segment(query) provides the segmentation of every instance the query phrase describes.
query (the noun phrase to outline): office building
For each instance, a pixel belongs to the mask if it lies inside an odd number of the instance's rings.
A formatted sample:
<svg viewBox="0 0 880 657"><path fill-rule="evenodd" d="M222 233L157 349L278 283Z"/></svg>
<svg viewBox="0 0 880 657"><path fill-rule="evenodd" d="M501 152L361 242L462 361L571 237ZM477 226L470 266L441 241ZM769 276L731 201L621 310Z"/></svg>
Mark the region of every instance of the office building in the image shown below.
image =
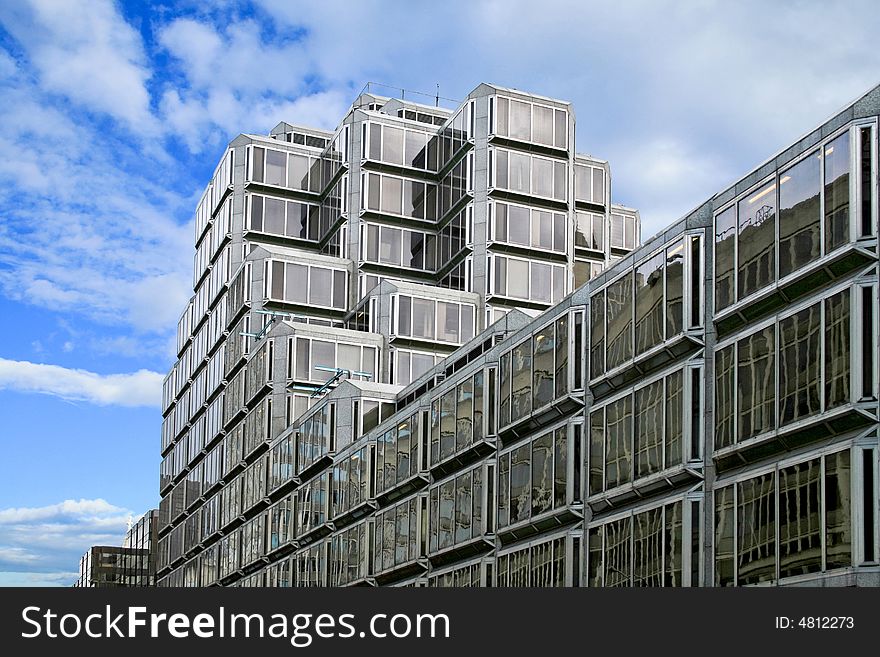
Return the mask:
<svg viewBox="0 0 880 657"><path fill-rule="evenodd" d="M122 546L92 546L83 556L80 561L79 574L75 587L137 587L156 586L156 547L158 524L158 510L154 509L149 511L129 527Z"/></svg>
<svg viewBox="0 0 880 657"><path fill-rule="evenodd" d="M213 256L197 256L197 282L216 279L222 288L198 293L180 325L181 359L166 382L159 550L159 585L314 586L611 586L878 585L878 372L877 129L879 86L640 246L638 214L611 206L608 165L573 154L574 117L566 104L483 85L444 120L435 109L364 95L328 141L331 155L308 167L309 177L320 168L325 198L315 212L296 209L302 194L285 194L284 222L294 208L295 233L315 215L320 255L279 238L253 238L254 196L266 190L259 212L266 218L269 143L241 136L218 170L221 192L209 187L198 239L221 240ZM423 182L439 181L436 204L438 257L433 279L421 274L429 233L408 235L429 213L414 201L429 196L395 181L407 168L408 121L438 130L437 173ZM320 136L283 125L272 132L279 143L296 144ZM275 186L291 180L276 156ZM386 145L388 120L405 130ZM225 244L243 259L223 265Z"/></svg>

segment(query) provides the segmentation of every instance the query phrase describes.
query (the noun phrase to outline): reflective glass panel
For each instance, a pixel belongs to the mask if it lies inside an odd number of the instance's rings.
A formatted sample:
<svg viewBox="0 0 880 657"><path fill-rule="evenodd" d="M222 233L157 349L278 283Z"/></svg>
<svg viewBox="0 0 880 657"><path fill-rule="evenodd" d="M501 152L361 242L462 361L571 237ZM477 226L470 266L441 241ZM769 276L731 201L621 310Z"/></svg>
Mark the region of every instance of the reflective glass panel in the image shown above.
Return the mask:
<svg viewBox="0 0 880 657"><path fill-rule="evenodd" d="M779 199L779 274L782 278L816 259L820 256L821 246L820 223L821 219L820 196L821 182L820 163L820 155L818 151L809 155L797 164L780 174Z"/></svg>

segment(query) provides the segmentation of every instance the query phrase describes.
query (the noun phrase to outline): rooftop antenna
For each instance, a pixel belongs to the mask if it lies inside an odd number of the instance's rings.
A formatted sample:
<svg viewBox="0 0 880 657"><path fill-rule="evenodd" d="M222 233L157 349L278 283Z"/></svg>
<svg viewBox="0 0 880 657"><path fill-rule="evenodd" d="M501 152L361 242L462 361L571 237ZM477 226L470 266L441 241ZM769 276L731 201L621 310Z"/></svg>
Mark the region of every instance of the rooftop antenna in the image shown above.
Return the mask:
<svg viewBox="0 0 880 657"><path fill-rule="evenodd" d="M436 84L435 107L439 107L439 101L440 97L439 92L439 83L436 83Z"/></svg>

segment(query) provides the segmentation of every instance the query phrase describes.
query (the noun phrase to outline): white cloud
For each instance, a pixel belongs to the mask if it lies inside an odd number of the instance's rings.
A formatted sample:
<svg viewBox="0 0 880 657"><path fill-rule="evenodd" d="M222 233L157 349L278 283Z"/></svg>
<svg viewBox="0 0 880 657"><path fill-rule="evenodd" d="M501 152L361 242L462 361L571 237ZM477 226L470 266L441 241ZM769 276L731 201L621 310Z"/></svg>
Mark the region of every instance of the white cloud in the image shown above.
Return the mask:
<svg viewBox="0 0 880 657"><path fill-rule="evenodd" d="M54 572L50 573L36 572L6 572L0 571L0 587L67 587L72 585L78 577L78 572Z"/></svg>
<svg viewBox="0 0 880 657"><path fill-rule="evenodd" d="M623 154L612 162L612 194L615 202L639 208L642 222L643 241L666 228L718 191L723 184L731 182L734 175L725 159L710 153L695 152L689 144L671 136L658 136L640 143L624 139L613 148ZM620 179L640 181L636 190L630 185L622 191L618 190L616 182Z"/></svg>
<svg viewBox="0 0 880 657"><path fill-rule="evenodd" d="M116 374L102 375L79 369L69 369L55 365L34 363L0 358L0 389L47 394L69 400L94 403L99 405L142 406L158 407L160 403L163 374L142 370L128 374Z"/></svg>
<svg viewBox="0 0 880 657"><path fill-rule="evenodd" d="M199 151L242 132L265 132L280 121L285 120L327 129L335 127L351 100L351 89L312 90L307 83L316 63L307 51L308 39L282 37L271 40L264 37L263 26L251 19L233 20L219 26L190 18L181 18L171 22L159 32L159 41L183 76L184 85L167 85L159 100L159 108L167 126L185 140L191 151Z"/></svg>
<svg viewBox="0 0 880 657"><path fill-rule="evenodd" d="M131 513L128 509L116 506L102 499L80 499L39 507L9 508L0 510L0 586L69 586L76 578L79 559L90 546L97 545L121 545Z"/></svg>
<svg viewBox="0 0 880 657"><path fill-rule="evenodd" d="M140 34L129 25L111 0L86 0L59 2L48 0L31 0L14 7L10 4L0 11L0 21L26 50L39 75L43 88L63 95L89 109L101 112L146 132L154 132L157 126L150 110L150 97L146 87L150 73Z"/></svg>
<svg viewBox="0 0 880 657"><path fill-rule="evenodd" d="M5 215L0 223L0 290L12 299L60 311L81 314L107 324L125 326L139 334L171 332L191 290L192 224L178 222L178 215L192 216L192 189L180 194L180 172L169 170L162 154L150 155L129 140L103 133L87 121L53 107L43 92L22 72L9 79L0 81L0 149L11 156L0 159L0 195ZM177 181L176 190L168 180Z"/></svg>

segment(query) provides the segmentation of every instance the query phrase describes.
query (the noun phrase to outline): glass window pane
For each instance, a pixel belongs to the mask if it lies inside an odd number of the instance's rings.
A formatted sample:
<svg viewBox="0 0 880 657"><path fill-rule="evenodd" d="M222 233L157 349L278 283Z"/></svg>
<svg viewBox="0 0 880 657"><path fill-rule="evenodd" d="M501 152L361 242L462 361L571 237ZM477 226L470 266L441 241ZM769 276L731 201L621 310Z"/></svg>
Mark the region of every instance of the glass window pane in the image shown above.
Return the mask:
<svg viewBox="0 0 880 657"><path fill-rule="evenodd" d="M604 250L605 246L604 241L605 217L602 215L592 214L593 248L597 250Z"/></svg>
<svg viewBox="0 0 880 657"><path fill-rule="evenodd" d="M508 152L504 150L494 150L495 164L495 172L494 187L501 189L508 189L509 185Z"/></svg>
<svg viewBox="0 0 880 657"><path fill-rule="evenodd" d="M282 300L284 299L284 285L285 263L280 261L271 261L271 297L275 299Z"/></svg>
<svg viewBox="0 0 880 657"><path fill-rule="evenodd" d="M310 267L309 295L309 302L317 305L328 306L332 306L332 270L321 267Z"/></svg>
<svg viewBox="0 0 880 657"><path fill-rule="evenodd" d="M768 285L775 280L775 209L776 201L775 197L776 185L772 183L756 191L738 203L738 250L737 254L738 272L738 298L742 299Z"/></svg>
<svg viewBox="0 0 880 657"><path fill-rule="evenodd" d="M405 159L407 165L420 169L425 169L427 164L426 152L427 136L426 134L410 130L406 130Z"/></svg>
<svg viewBox="0 0 880 657"><path fill-rule="evenodd" d="M287 154L284 152L266 149L266 160L265 183L273 185L284 186L286 182L286 170Z"/></svg>
<svg viewBox="0 0 880 657"><path fill-rule="evenodd" d="M263 197L258 195L251 195L251 206L249 219L249 229L256 231L263 231Z"/></svg>
<svg viewBox="0 0 880 657"><path fill-rule="evenodd" d="M735 303L734 286L735 280L733 274L734 270L736 231L736 210L734 205L715 217L715 261L714 265L715 273L715 307L717 312Z"/></svg>
<svg viewBox="0 0 880 657"><path fill-rule="evenodd" d="M597 167L592 169L592 202L601 205L605 205L605 173L603 169Z"/></svg>
<svg viewBox="0 0 880 657"><path fill-rule="evenodd" d="M546 250L553 250L553 245L554 228L553 219L553 213L543 211L535 210L532 212L531 241L531 246Z"/></svg>
<svg viewBox="0 0 880 657"><path fill-rule="evenodd" d="M325 381L330 379L335 373L317 369L319 366L323 367L336 368L335 355L335 343L326 341L312 340L312 348L311 352L312 368L311 379L315 381Z"/></svg>
<svg viewBox="0 0 880 657"><path fill-rule="evenodd" d="M370 137L368 157L375 160L381 160L382 126L379 124L374 123L369 124L370 132Z"/></svg>
<svg viewBox="0 0 880 657"><path fill-rule="evenodd" d="M799 420L819 412L821 395L820 378L820 343L821 321L820 305L816 304L780 321L779 328L779 362L780 392L779 398L780 412L780 425L785 425Z"/></svg>
<svg viewBox="0 0 880 657"><path fill-rule="evenodd" d="M554 450L552 432L539 437L532 443L531 496L531 516L537 515L551 509L553 501L553 471L553 458Z"/></svg>
<svg viewBox="0 0 880 657"><path fill-rule="evenodd" d="M605 484L607 489L630 482L632 478L632 452L633 428L632 397L628 395L606 406L606 429L605 433L606 443Z"/></svg>
<svg viewBox="0 0 880 657"><path fill-rule="evenodd" d="M458 476L455 481L456 500L455 501L455 542L456 544L472 539L473 511L472 478L470 471Z"/></svg>
<svg viewBox="0 0 880 657"><path fill-rule="evenodd" d="M578 165L576 164L574 168L575 174L575 196L576 200L581 200L589 202L591 200L592 186L591 168L585 165Z"/></svg>
<svg viewBox="0 0 880 657"><path fill-rule="evenodd" d="M816 151L780 175L779 200L779 276L784 277L819 257L821 248L820 222L821 218L820 197L821 180L820 163L820 153Z"/></svg>
<svg viewBox="0 0 880 657"><path fill-rule="evenodd" d="M506 258L507 268L506 274L507 284L507 296L522 299L529 299L529 261L522 260Z"/></svg>
<svg viewBox="0 0 880 657"><path fill-rule="evenodd" d="M527 443L511 452L510 493L510 523L512 524L528 519L531 508L530 498L531 486L530 463L530 447Z"/></svg>
<svg viewBox="0 0 880 657"><path fill-rule="evenodd" d="M735 346L731 345L715 353L715 372L716 376L715 391L715 450L734 444L734 354Z"/></svg>
<svg viewBox="0 0 880 657"><path fill-rule="evenodd" d="M342 270L333 270L333 307L340 309L346 309L346 294L347 290L346 286L347 280L347 273Z"/></svg>
<svg viewBox="0 0 880 657"><path fill-rule="evenodd" d="M456 390L452 389L441 397L440 418L440 461L452 456L455 451L456 429Z"/></svg>
<svg viewBox="0 0 880 657"><path fill-rule="evenodd" d="M825 462L825 525L826 547L826 569L852 566L852 538L851 505L852 489L849 451L843 451L826 457Z"/></svg>
<svg viewBox="0 0 880 657"><path fill-rule="evenodd" d="M511 243L526 246L530 246L530 210L526 207L515 205L510 205L507 212L508 222L508 233L507 240Z"/></svg>
<svg viewBox="0 0 880 657"><path fill-rule="evenodd" d="M412 332L412 336L421 338L434 339L435 335L435 301L414 297L412 300L412 313L413 317Z"/></svg>
<svg viewBox="0 0 880 657"><path fill-rule="evenodd" d="M474 337L474 306L467 304L460 304L461 324L461 342L466 342L470 340Z"/></svg>
<svg viewBox="0 0 880 657"><path fill-rule="evenodd" d="M531 163L531 194L548 197L553 197L553 162L550 160L534 157Z"/></svg>
<svg viewBox="0 0 880 657"><path fill-rule="evenodd" d="M439 516L439 546L440 550L453 546L454 526L455 484L454 480L450 480L440 485Z"/></svg>
<svg viewBox="0 0 880 657"><path fill-rule="evenodd" d="M384 226L380 229L379 257L379 261L385 264L400 265L401 249L401 230Z"/></svg>
<svg viewBox="0 0 880 657"><path fill-rule="evenodd" d="M460 342L459 319L459 304L437 301L437 339L442 341L456 343Z"/></svg>
<svg viewBox="0 0 880 657"><path fill-rule="evenodd" d="M404 132L400 129L391 127L387 125L383 127L383 161L393 164L404 165L404 147L403 142Z"/></svg>
<svg viewBox="0 0 880 657"><path fill-rule="evenodd" d="M567 148L567 114L565 110L555 109L555 132L554 145L559 148Z"/></svg>
<svg viewBox="0 0 880 657"><path fill-rule="evenodd" d="M352 345L339 343L337 353L337 367L353 371L359 371L361 366L361 347L358 345Z"/></svg>
<svg viewBox="0 0 880 657"><path fill-rule="evenodd" d="M264 219L263 232L279 235L284 235L285 231L285 201L269 197L265 197L264 202Z"/></svg>
<svg viewBox="0 0 880 657"><path fill-rule="evenodd" d="M776 508L775 473L771 472L748 480L738 484L737 523L738 546L737 559L738 584L743 585L772 580L776 578Z"/></svg>
<svg viewBox="0 0 880 657"><path fill-rule="evenodd" d="M511 370L510 365L511 355L509 352L501 355L499 359L499 385L500 389L499 400L499 406L500 426L505 426L510 423L510 406L511 392L510 387L511 383L510 378Z"/></svg>
<svg viewBox="0 0 880 657"><path fill-rule="evenodd" d="M737 370L738 374L738 442L775 428L775 401L776 397L775 374L775 328L771 326L738 342Z"/></svg>
<svg viewBox="0 0 880 657"><path fill-rule="evenodd" d="M664 269L665 260L664 253L660 252L636 268L635 273L635 327L636 355L641 354L659 344L663 341L664 333Z"/></svg>
<svg viewBox="0 0 880 657"><path fill-rule="evenodd" d="M664 539L665 559L664 586L681 586L682 582L683 512L683 505L680 501L665 507L665 524ZM698 554L693 554L694 558L699 561Z"/></svg>
<svg viewBox="0 0 880 657"><path fill-rule="evenodd" d="M534 356L533 371L533 394L534 398L533 407L539 409L550 403L554 396L554 355L555 351L554 324L552 323L538 330L533 337L533 350Z"/></svg>
<svg viewBox="0 0 880 657"><path fill-rule="evenodd" d="M550 146L554 145L553 133L554 125L553 109L537 105L533 105L533 141Z"/></svg>
<svg viewBox="0 0 880 657"><path fill-rule="evenodd" d="M456 417L455 450L461 451L468 447L473 441L473 379L469 378L457 386L456 391Z"/></svg>
<svg viewBox="0 0 880 657"><path fill-rule="evenodd" d="M511 138L528 141L531 139L531 104L514 100L510 100L510 118L509 135Z"/></svg>
<svg viewBox="0 0 880 657"><path fill-rule="evenodd" d="M607 299L607 369L611 370L632 358L633 340L633 283L632 274L627 274L607 287Z"/></svg>
<svg viewBox="0 0 880 657"><path fill-rule="evenodd" d="M667 248L666 253L666 338L670 339L683 330L683 288L684 242Z"/></svg>
<svg viewBox="0 0 880 657"><path fill-rule="evenodd" d="M403 182L401 179L383 175L381 185L382 185L381 200L381 211L387 213L402 214L402 196Z"/></svg>
<svg viewBox="0 0 880 657"><path fill-rule="evenodd" d="M605 291L592 295L590 303L590 375L592 379L602 375L605 370L604 360L606 355L605 344Z"/></svg>
<svg viewBox="0 0 880 657"><path fill-rule="evenodd" d="M311 367L310 362L310 340L306 338L296 338L296 369L295 367L296 378L302 380L310 380L310 373Z"/></svg>
<svg viewBox="0 0 880 657"><path fill-rule="evenodd" d="M526 194L530 194L530 156L511 151L507 153L509 161L509 176L507 189Z"/></svg>
<svg viewBox="0 0 880 657"><path fill-rule="evenodd" d="M734 486L729 486L724 488L716 489L714 494L715 506L715 538L714 542L715 550L715 586L734 586L735 582L734 555Z"/></svg>
<svg viewBox="0 0 880 657"><path fill-rule="evenodd" d="M682 463L684 406L683 401L683 371L678 371L666 377L666 430L665 447L666 453L665 468ZM697 413L698 409L689 407L690 412Z"/></svg>
<svg viewBox="0 0 880 657"><path fill-rule="evenodd" d="M841 246L849 241L849 198L850 156L849 133L844 133L825 147L825 248L827 253Z"/></svg>
<svg viewBox="0 0 880 657"><path fill-rule="evenodd" d="M604 411L600 410L590 414L590 438L589 461L589 487L588 494L592 495L600 493L604 490L604 436L605 432Z"/></svg>
<svg viewBox="0 0 880 657"><path fill-rule="evenodd" d="M551 265L532 261L530 271L530 292L529 299L549 303L552 301L552 269Z"/></svg>
<svg viewBox="0 0 880 657"><path fill-rule="evenodd" d="M499 528L506 527L509 523L509 485L510 453L504 453L499 458L498 483L497 516L497 520Z"/></svg>
<svg viewBox="0 0 880 657"><path fill-rule="evenodd" d="M291 263L286 263L285 275L286 283L286 300L299 303L307 303L306 293L308 286L308 266Z"/></svg>
<svg viewBox="0 0 880 657"><path fill-rule="evenodd" d="M821 479L821 462L818 458L782 469L779 473L779 543L780 577L787 577L820 571L822 567Z"/></svg>
<svg viewBox="0 0 880 657"><path fill-rule="evenodd" d="M564 162L554 161L553 164L553 198L562 201L567 201L568 178L567 173L567 167Z"/></svg>
<svg viewBox="0 0 880 657"><path fill-rule="evenodd" d="M309 190L309 159L307 156L290 153L288 157L289 166L288 173L287 186L292 189L301 190Z"/></svg>
<svg viewBox="0 0 880 657"><path fill-rule="evenodd" d="M553 243L552 248L557 251L564 252L566 251L566 246L567 238L566 234L567 230L567 220L565 215L558 213L553 213Z"/></svg>
<svg viewBox="0 0 880 657"><path fill-rule="evenodd" d="M398 321L397 334L401 336L408 336L412 335L412 298L404 295L398 295Z"/></svg>
<svg viewBox="0 0 880 657"><path fill-rule="evenodd" d="M555 434L554 475L554 507L558 508L568 503L567 480L568 482L568 427L564 426L556 429ZM573 425L578 432L574 434L576 440L579 435L580 425ZM575 500L580 500L580 493L576 489L575 494ZM577 483L579 479L575 477L575 482L574 487L577 488ZM576 467L580 468L580 463Z"/></svg>
<svg viewBox="0 0 880 657"><path fill-rule="evenodd" d="M555 396L558 398L564 396L568 391L569 386L568 379L568 353L569 347L568 324L568 316L565 315L556 321L555 352ZM579 362L581 357L579 345L574 348L575 359ZM578 335L578 328L576 325L574 332Z"/></svg>
<svg viewBox="0 0 880 657"><path fill-rule="evenodd" d="M531 364L532 359L531 346L531 340L527 339L518 345L511 351L512 365L511 422L513 422L529 414L532 409L532 402L531 383L532 379Z"/></svg>
<svg viewBox="0 0 880 657"><path fill-rule="evenodd" d="M252 179L256 182L263 182L264 178L264 166L265 150L264 148L254 147L252 151L253 155L252 172Z"/></svg>
<svg viewBox="0 0 880 657"><path fill-rule="evenodd" d="M635 391L635 406L638 410L635 420L635 471L638 478L660 471L663 467L664 396L663 391L663 379Z"/></svg>
<svg viewBox="0 0 880 657"><path fill-rule="evenodd" d="M575 229L574 235L575 241L575 246L587 248L592 248L592 230L591 213L576 212Z"/></svg>
<svg viewBox="0 0 880 657"><path fill-rule="evenodd" d="M497 107L496 118L495 133L501 136L507 136L509 131L509 102L507 98L500 97L496 97L496 103Z"/></svg>
<svg viewBox="0 0 880 657"><path fill-rule="evenodd" d="M287 219L284 234L290 237L297 238L307 238L308 232L308 215L309 207L308 205L292 201L287 201Z"/></svg>
<svg viewBox="0 0 880 657"><path fill-rule="evenodd" d="M371 174L373 173L367 175L368 193L367 208L371 210L380 211L381 177L377 174Z"/></svg>
<svg viewBox="0 0 880 657"><path fill-rule="evenodd" d="M631 518L628 517L605 525L606 542L604 586L609 587L616 587L620 586L627 587L631 585L631 571L632 567L631 552L632 525Z"/></svg>
<svg viewBox="0 0 880 657"><path fill-rule="evenodd" d="M829 410L850 401L850 290L845 290L825 300L825 408Z"/></svg>
<svg viewBox="0 0 880 657"><path fill-rule="evenodd" d="M633 586L640 587L658 587L663 585L663 508L659 507L633 516Z"/></svg>

